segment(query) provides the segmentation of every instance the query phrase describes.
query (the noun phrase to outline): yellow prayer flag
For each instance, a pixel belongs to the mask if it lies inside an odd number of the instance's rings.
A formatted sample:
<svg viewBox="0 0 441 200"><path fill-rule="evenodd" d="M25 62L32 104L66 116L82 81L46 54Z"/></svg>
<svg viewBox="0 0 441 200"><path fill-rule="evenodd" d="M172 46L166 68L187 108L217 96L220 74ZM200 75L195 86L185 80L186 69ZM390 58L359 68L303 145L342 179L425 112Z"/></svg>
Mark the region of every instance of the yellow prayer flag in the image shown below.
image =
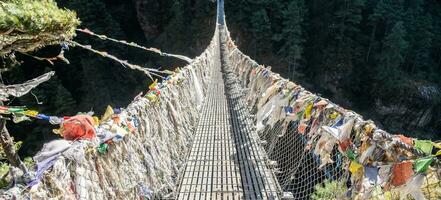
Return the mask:
<svg viewBox="0 0 441 200"><path fill-rule="evenodd" d="M94 122L94 125L99 125L100 123L99 118L97 116L93 116L92 118Z"/></svg>
<svg viewBox="0 0 441 200"><path fill-rule="evenodd" d="M155 80L149 87L150 91L151 90L155 88L156 88L157 84L158 86L158 81L156 78Z"/></svg>
<svg viewBox="0 0 441 200"><path fill-rule="evenodd" d="M354 174L359 171L359 170L363 168L363 165L360 164L356 161L351 161L349 168L349 171L353 174Z"/></svg>
<svg viewBox="0 0 441 200"><path fill-rule="evenodd" d="M23 113L26 115L31 117L35 117L40 113L38 111L32 110L27 110Z"/></svg>
<svg viewBox="0 0 441 200"><path fill-rule="evenodd" d="M308 104L308 105L305 110L305 118L308 119L310 118L312 109L313 107L313 103L312 103Z"/></svg>
<svg viewBox="0 0 441 200"><path fill-rule="evenodd" d="M101 120L102 122L103 120L103 122L108 120L114 113L113 108L109 105L108 105L105 112L102 117Z"/></svg>
<svg viewBox="0 0 441 200"><path fill-rule="evenodd" d="M433 143L433 146L438 149L441 149L441 142L439 143Z"/></svg>
<svg viewBox="0 0 441 200"><path fill-rule="evenodd" d="M331 112L333 113L329 114L329 118L333 120L337 118L339 114L336 112Z"/></svg>
<svg viewBox="0 0 441 200"><path fill-rule="evenodd" d="M150 93L145 96L145 97L152 102L155 102L157 100L157 96L155 94L151 93Z"/></svg>

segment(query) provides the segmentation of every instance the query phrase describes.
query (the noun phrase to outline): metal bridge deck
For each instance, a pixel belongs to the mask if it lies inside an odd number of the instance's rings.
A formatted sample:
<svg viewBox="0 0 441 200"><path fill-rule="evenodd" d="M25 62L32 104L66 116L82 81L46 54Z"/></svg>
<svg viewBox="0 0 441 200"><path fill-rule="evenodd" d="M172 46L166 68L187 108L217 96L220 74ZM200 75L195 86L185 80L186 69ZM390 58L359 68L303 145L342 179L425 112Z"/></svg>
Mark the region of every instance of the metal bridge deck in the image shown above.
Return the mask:
<svg viewBox="0 0 441 200"><path fill-rule="evenodd" d="M192 147L181 179L180 190L178 194L178 200L211 199L278 199L276 183L270 170L266 167L263 153L252 130L251 119L245 118L245 110L242 103L238 101L238 94L233 92L235 88L227 88L232 84L225 85L224 76L229 74L223 73L220 66L218 69L214 69L205 104L202 109L199 123L196 129Z"/></svg>

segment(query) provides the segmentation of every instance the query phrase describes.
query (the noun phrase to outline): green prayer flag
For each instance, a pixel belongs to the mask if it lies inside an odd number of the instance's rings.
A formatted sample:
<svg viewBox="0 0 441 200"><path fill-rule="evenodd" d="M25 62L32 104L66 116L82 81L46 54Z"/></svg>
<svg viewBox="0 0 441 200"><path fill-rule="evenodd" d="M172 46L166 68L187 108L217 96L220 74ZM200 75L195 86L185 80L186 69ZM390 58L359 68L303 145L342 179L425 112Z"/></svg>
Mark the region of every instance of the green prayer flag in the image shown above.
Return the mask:
<svg viewBox="0 0 441 200"><path fill-rule="evenodd" d="M296 113L298 121L299 120L301 120L304 113L304 111L299 111L301 112Z"/></svg>
<svg viewBox="0 0 441 200"><path fill-rule="evenodd" d="M414 168L417 173L425 173L430 165L433 161L433 157L432 156L428 157L422 158L415 160L414 164Z"/></svg>
<svg viewBox="0 0 441 200"><path fill-rule="evenodd" d="M108 146L106 143L102 143L102 145L101 143L97 149L100 154L105 154L107 152Z"/></svg>
<svg viewBox="0 0 441 200"><path fill-rule="evenodd" d="M420 150L426 154L431 155L433 147L433 142L429 140L416 140L415 143L415 148L419 149Z"/></svg>
<svg viewBox="0 0 441 200"><path fill-rule="evenodd" d="M356 155L352 150L348 149L346 152L347 155L350 160L355 160L356 159Z"/></svg>
<svg viewBox="0 0 441 200"><path fill-rule="evenodd" d="M8 108L8 111L12 113L24 112L24 108Z"/></svg>

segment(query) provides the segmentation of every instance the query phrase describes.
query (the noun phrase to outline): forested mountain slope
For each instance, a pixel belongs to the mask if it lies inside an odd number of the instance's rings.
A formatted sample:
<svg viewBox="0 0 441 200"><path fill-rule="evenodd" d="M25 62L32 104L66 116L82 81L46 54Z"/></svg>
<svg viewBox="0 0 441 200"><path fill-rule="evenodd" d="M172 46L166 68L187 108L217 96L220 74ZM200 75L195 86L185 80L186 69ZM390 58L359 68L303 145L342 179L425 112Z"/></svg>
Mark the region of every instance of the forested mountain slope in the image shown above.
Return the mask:
<svg viewBox="0 0 441 200"><path fill-rule="evenodd" d="M319 0L226 0L226 13L232 37L243 51L256 59L260 63L270 65L274 70L331 100L371 118L388 131L423 138L439 139L441 124L441 36L441 2L434 0L338 0L333 1ZM95 32L161 49L168 52L182 54L192 57L198 55L208 45L214 26L215 4L207 0L57 0L59 6L75 10L82 22L81 28L89 28ZM18 55L24 62L22 66L8 73L4 78L8 82L13 83L28 79L50 69L55 70L57 75L33 92L44 104L38 104L32 94L15 100L14 104L23 105L56 115L71 115L78 111L94 111L100 114L106 108L102 105L126 106L136 94L145 89L149 82L147 78L138 72L124 69L117 63L98 57L80 49L72 49L64 55L71 61L69 65L58 62L53 66L45 62L39 62L22 55ZM184 65L180 61L160 58L141 51L98 41L78 32L77 40L147 67L173 68ZM52 126L46 122L37 121L9 125L17 140L23 140L27 145L22 148L22 154L32 154L41 147L43 141L55 136L51 132ZM44 48L36 55L53 55L57 48Z"/></svg>

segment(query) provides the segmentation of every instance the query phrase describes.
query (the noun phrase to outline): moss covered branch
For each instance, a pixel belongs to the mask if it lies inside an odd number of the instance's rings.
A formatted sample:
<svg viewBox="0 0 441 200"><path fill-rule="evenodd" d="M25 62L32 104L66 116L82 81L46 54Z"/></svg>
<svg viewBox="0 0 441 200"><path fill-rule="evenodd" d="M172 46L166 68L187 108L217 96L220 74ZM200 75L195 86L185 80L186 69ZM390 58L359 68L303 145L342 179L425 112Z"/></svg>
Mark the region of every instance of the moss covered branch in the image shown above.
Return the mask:
<svg viewBox="0 0 441 200"><path fill-rule="evenodd" d="M63 41L68 40L75 36L75 30L80 22L76 16L75 12L58 8L56 4L53 0L8 0L0 2L0 56L3 56L13 51L26 52L33 51L47 45L57 44Z"/></svg>

